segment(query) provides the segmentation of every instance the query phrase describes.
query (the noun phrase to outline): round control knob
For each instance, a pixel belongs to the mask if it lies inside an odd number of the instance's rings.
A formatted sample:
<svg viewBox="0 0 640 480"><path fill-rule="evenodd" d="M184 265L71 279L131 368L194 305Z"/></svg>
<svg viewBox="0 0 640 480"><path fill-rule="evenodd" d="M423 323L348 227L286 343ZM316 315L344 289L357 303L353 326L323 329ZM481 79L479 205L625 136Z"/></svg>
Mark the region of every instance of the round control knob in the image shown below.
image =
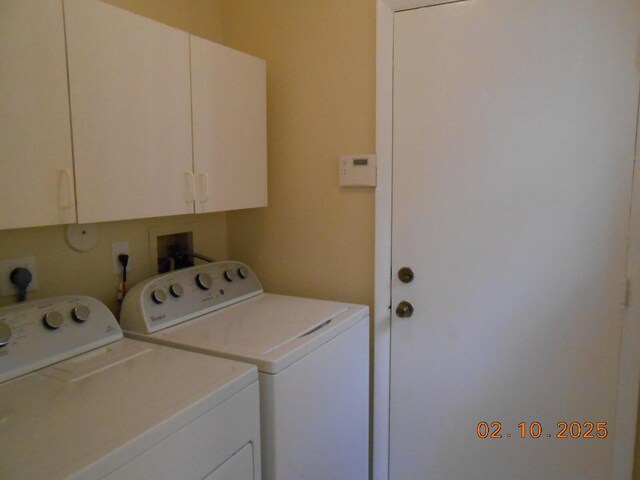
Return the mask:
<svg viewBox="0 0 640 480"><path fill-rule="evenodd" d="M11 328L4 322L0 322L0 348L5 346L8 344L12 334Z"/></svg>
<svg viewBox="0 0 640 480"><path fill-rule="evenodd" d="M174 298L178 298L182 296L184 294L184 290L182 286L178 283L176 283L171 285L169 289L170 293Z"/></svg>
<svg viewBox="0 0 640 480"><path fill-rule="evenodd" d="M165 292L161 289L157 289L152 292L151 297L152 301L157 304L161 304L167 300L167 296Z"/></svg>
<svg viewBox="0 0 640 480"><path fill-rule="evenodd" d="M201 273L197 275L196 276L196 283L199 288L203 290L207 290L211 288L212 284L212 280L210 276L206 273Z"/></svg>
<svg viewBox="0 0 640 480"><path fill-rule="evenodd" d="M249 274L248 269L244 267L240 267L237 271L238 274L241 279L245 279L247 278Z"/></svg>
<svg viewBox="0 0 640 480"><path fill-rule="evenodd" d="M43 323L48 329L55 330L59 328L63 324L64 318L62 314L56 311L52 311L44 315L43 319Z"/></svg>
<svg viewBox="0 0 640 480"><path fill-rule="evenodd" d="M73 319L77 322L83 323L90 319L91 312L88 306L82 305L78 305L74 307L71 313Z"/></svg>
<svg viewBox="0 0 640 480"><path fill-rule="evenodd" d="M226 281L231 282L235 279L235 273L231 270L226 270L223 275Z"/></svg>

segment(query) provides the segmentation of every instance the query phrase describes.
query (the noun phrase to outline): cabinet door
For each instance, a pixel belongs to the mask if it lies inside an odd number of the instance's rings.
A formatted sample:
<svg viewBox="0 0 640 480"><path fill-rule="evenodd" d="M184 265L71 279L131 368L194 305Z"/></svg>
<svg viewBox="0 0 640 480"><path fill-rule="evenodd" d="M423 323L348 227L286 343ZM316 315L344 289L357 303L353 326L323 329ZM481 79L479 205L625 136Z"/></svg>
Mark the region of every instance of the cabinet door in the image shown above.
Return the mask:
<svg viewBox="0 0 640 480"><path fill-rule="evenodd" d="M266 64L262 60L200 38L191 36L194 167L197 187L196 213L267 206L266 95Z"/></svg>
<svg viewBox="0 0 640 480"><path fill-rule="evenodd" d="M0 99L0 229L27 227L69 223L76 222L71 142L63 15L61 2L46 0L0 0Z"/></svg>
<svg viewBox="0 0 640 480"><path fill-rule="evenodd" d="M65 17L67 32L72 123L78 202L78 222L83 223L193 213L193 203L189 197L189 174L192 170L189 46L188 34L120 9L93 0L65 0Z"/></svg>

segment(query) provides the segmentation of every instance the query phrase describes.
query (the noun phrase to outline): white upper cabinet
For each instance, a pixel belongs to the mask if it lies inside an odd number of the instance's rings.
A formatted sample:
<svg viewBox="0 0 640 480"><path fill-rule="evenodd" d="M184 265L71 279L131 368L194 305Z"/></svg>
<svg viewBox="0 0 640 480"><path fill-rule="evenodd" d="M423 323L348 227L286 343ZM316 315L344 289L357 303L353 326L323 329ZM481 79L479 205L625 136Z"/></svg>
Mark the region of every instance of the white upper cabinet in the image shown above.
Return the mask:
<svg viewBox="0 0 640 480"><path fill-rule="evenodd" d="M178 214L193 213L192 153L189 48L189 34L100 2L84 0L64 0L66 23L72 122L79 223L86 223Z"/></svg>
<svg viewBox="0 0 640 480"><path fill-rule="evenodd" d="M46 0L0 0L0 130L0 229L71 223L76 221L71 141L62 3Z"/></svg>
<svg viewBox="0 0 640 480"><path fill-rule="evenodd" d="M196 213L267 206L267 149L266 126L266 64L262 60L191 35L194 171L196 178Z"/></svg>
<svg viewBox="0 0 640 480"><path fill-rule="evenodd" d="M96 0L0 0L0 202L0 229L28 227L68 223L88 223L267 206L266 62Z"/></svg>

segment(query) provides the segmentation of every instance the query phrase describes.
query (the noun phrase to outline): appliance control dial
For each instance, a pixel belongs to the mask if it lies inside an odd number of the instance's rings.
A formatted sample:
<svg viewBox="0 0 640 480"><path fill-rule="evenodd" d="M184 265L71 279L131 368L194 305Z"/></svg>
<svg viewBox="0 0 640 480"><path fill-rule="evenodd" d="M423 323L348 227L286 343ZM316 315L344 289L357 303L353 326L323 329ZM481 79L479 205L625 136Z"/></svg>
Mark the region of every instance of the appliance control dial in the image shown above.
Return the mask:
<svg viewBox="0 0 640 480"><path fill-rule="evenodd" d="M171 285L169 289L170 293L173 297L177 298L181 297L184 293L184 289L179 283L175 283Z"/></svg>
<svg viewBox="0 0 640 480"><path fill-rule="evenodd" d="M241 279L245 279L247 278L249 274L248 269L244 267L240 267L237 271L238 274Z"/></svg>
<svg viewBox="0 0 640 480"><path fill-rule="evenodd" d="M212 278L206 273L200 273L196 275L196 283L199 288L203 290L207 290L211 288L213 281L212 283Z"/></svg>
<svg viewBox="0 0 640 480"><path fill-rule="evenodd" d="M234 274L233 270L226 270L223 275L226 281L231 282L235 279L235 272Z"/></svg>
<svg viewBox="0 0 640 480"><path fill-rule="evenodd" d="M78 305L74 307L71 313L73 318L76 322L83 323L90 319L91 311L86 305Z"/></svg>
<svg viewBox="0 0 640 480"><path fill-rule="evenodd" d="M161 304L163 303L167 300L167 296L165 292L161 289L155 289L151 294L151 298L153 302L157 304Z"/></svg>
<svg viewBox="0 0 640 480"><path fill-rule="evenodd" d="M0 321L0 348L5 346L8 344L12 334L11 328L3 321Z"/></svg>
<svg viewBox="0 0 640 480"><path fill-rule="evenodd" d="M48 329L55 330L61 327L64 321L64 318L62 314L56 311L52 311L45 314L43 318L43 323Z"/></svg>

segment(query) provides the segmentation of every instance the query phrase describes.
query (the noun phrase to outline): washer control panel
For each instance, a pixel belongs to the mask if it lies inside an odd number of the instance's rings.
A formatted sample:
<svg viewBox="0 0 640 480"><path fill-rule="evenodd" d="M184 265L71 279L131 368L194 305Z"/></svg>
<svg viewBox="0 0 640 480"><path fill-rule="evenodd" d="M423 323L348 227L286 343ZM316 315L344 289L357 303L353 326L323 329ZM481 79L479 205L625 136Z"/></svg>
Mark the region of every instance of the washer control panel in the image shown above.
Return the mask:
<svg viewBox="0 0 640 480"><path fill-rule="evenodd" d="M140 333L151 333L212 311L222 308L263 293L262 287L255 273L245 264L234 261L221 261L179 270L153 277L134 286L127 294L124 300L121 316L121 325L124 330Z"/></svg>
<svg viewBox="0 0 640 480"><path fill-rule="evenodd" d="M94 298L83 296L64 296L11 305L0 308L0 383L115 341L122 338L122 332L114 316L103 303Z"/></svg>

